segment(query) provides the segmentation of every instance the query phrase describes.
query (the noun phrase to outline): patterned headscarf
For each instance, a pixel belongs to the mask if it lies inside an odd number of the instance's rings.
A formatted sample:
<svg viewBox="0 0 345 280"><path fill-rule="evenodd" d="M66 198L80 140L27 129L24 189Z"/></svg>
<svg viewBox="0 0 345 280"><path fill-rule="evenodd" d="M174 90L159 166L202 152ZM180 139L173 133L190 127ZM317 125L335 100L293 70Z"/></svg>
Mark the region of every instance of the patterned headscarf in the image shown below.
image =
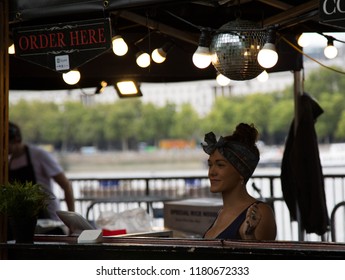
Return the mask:
<svg viewBox="0 0 345 280"><path fill-rule="evenodd" d="M208 144L201 144L205 152L210 155L217 149L236 169L244 178L245 181L247 182L253 173L259 161L259 155L251 150L244 144L240 142L234 141L227 141L221 136L217 142L214 132L210 132L205 135L204 141Z"/></svg>

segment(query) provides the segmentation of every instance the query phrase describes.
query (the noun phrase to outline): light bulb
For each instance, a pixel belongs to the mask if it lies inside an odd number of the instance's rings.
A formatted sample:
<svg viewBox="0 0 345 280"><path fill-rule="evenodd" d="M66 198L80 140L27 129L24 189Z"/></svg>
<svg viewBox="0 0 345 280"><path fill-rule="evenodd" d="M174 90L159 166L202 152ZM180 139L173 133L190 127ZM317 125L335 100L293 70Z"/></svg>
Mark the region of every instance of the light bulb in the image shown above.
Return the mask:
<svg viewBox="0 0 345 280"><path fill-rule="evenodd" d="M208 47L205 47L199 46L193 55L192 59L195 66L201 69L203 69L207 67L211 64L211 56L210 51Z"/></svg>
<svg viewBox="0 0 345 280"><path fill-rule="evenodd" d="M157 63L161 63L165 61L166 59L166 52L161 48L157 49L155 49L152 53L152 60Z"/></svg>
<svg viewBox="0 0 345 280"><path fill-rule="evenodd" d="M115 36L112 40L112 45L113 51L116 55L121 56L125 55L128 51L128 47L126 43L122 37L120 36Z"/></svg>
<svg viewBox="0 0 345 280"><path fill-rule="evenodd" d="M336 47L332 44L329 44L324 50L324 54L328 59L332 59L336 57L338 53L338 51Z"/></svg>
<svg viewBox="0 0 345 280"><path fill-rule="evenodd" d="M79 81L81 76L79 71L77 70L73 70L66 73L63 73L63 79L67 84L72 85L77 84Z"/></svg>
<svg viewBox="0 0 345 280"><path fill-rule="evenodd" d="M307 47L310 43L310 39L307 34L303 33L298 37L298 45L301 47Z"/></svg>
<svg viewBox="0 0 345 280"><path fill-rule="evenodd" d="M222 74L220 73L219 72L216 78L217 83L221 86L225 86L229 85L230 81L231 80Z"/></svg>
<svg viewBox="0 0 345 280"><path fill-rule="evenodd" d="M145 68L149 66L150 64L150 55L147 53L141 52L137 54L137 58L136 61L137 65L143 68Z"/></svg>
<svg viewBox="0 0 345 280"><path fill-rule="evenodd" d="M260 82L266 82L268 80L269 76L266 70L264 70L261 74L257 76L257 80Z"/></svg>
<svg viewBox="0 0 345 280"><path fill-rule="evenodd" d="M95 94L99 94L103 93L108 84L106 81L101 81L97 87L95 91Z"/></svg>
<svg viewBox="0 0 345 280"><path fill-rule="evenodd" d="M130 95L131 94L136 94L138 93L138 89L134 82L132 81L121 81L123 82L118 82L117 85L121 93L124 94Z"/></svg>
<svg viewBox="0 0 345 280"><path fill-rule="evenodd" d="M15 48L14 44L10 44L12 45L8 48L8 53L11 54L15 54Z"/></svg>
<svg viewBox="0 0 345 280"><path fill-rule="evenodd" d="M258 59L258 63L264 68L272 68L277 63L278 59L278 55L276 51L275 45L271 43L266 43L263 48L259 51L257 59Z"/></svg>

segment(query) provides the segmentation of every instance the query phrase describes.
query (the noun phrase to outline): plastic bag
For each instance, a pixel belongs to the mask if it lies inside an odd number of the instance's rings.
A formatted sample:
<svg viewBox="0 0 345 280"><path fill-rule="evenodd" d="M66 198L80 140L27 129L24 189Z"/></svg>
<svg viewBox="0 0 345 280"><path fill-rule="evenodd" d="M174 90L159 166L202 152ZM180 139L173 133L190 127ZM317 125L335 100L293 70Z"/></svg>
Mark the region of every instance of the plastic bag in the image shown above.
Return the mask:
<svg viewBox="0 0 345 280"><path fill-rule="evenodd" d="M100 228L110 230L116 230L125 229L127 233L134 233L150 231L152 230L152 220L148 213L144 209L140 208L132 209L117 213L116 212L108 211L101 212L96 222L97 227Z"/></svg>

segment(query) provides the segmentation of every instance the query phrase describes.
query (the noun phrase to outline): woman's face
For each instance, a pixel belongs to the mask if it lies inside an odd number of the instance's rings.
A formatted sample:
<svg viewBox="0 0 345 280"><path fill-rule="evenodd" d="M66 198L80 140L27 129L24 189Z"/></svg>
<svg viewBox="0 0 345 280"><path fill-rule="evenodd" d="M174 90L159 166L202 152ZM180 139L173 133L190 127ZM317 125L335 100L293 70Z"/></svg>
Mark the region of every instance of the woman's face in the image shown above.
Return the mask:
<svg viewBox="0 0 345 280"><path fill-rule="evenodd" d="M210 190L212 193L225 192L234 189L235 187L243 182L243 178L233 166L218 150L215 150L210 156L208 160L208 164L209 168L208 175L210 182L211 186Z"/></svg>

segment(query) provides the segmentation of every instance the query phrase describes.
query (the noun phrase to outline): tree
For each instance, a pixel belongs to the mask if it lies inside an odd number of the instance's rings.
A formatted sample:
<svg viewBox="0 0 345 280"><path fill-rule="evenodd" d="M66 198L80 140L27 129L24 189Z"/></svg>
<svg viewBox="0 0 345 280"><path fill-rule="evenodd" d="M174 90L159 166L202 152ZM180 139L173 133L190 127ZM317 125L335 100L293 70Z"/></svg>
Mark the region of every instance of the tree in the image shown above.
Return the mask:
<svg viewBox="0 0 345 280"><path fill-rule="evenodd" d="M140 122L140 118L142 117L141 102L137 99L126 99L118 101L113 105L107 114L105 121L105 138L111 143L115 140L120 140L122 150L128 150L129 146L130 140L137 137L137 133Z"/></svg>
<svg viewBox="0 0 345 280"><path fill-rule="evenodd" d="M80 137L82 137L83 130L82 129L82 123L83 115L87 113L87 109L81 103L75 102L67 102L60 108L61 120L61 125L63 149L72 150L78 149L82 144L80 141Z"/></svg>
<svg viewBox="0 0 345 280"><path fill-rule="evenodd" d="M341 75L342 69L336 66L329 67L337 71L332 71L328 69L323 68L319 68L311 72L307 77L304 85L305 91L315 98L315 99L320 100L322 93L326 93L330 94L342 92L345 87L345 77L342 73Z"/></svg>
<svg viewBox="0 0 345 280"><path fill-rule="evenodd" d="M79 126L80 132L78 139L81 145L89 145L97 147L101 149L105 147L105 132L104 125L107 114L111 108L112 104L111 105L107 104L100 104L96 105L92 105L85 108L84 113L81 117Z"/></svg>
<svg viewBox="0 0 345 280"><path fill-rule="evenodd" d="M137 138L138 136L138 141L145 142L158 147L159 140L168 137L169 132L175 112L174 106L167 105L163 107L157 107L152 103L142 104L142 116L139 121L138 130Z"/></svg>
<svg viewBox="0 0 345 280"><path fill-rule="evenodd" d="M170 133L171 138L179 138L189 140L199 138L200 132L200 126L199 117L197 113L193 108L191 104L184 103L181 107L175 114L174 118L174 122L171 128Z"/></svg>
<svg viewBox="0 0 345 280"><path fill-rule="evenodd" d="M225 136L226 135L231 134L234 128L241 119L242 114L240 104L244 99L241 97L234 97L228 98L224 97L220 97L216 99L211 111L204 119L202 122L201 127L204 133L204 134L208 132L213 131L217 135L221 135Z"/></svg>
<svg viewBox="0 0 345 280"><path fill-rule="evenodd" d="M334 93L330 94L325 92L320 95L320 99L319 104L323 108L324 112L317 121L316 126L317 131L319 138L323 140L323 142L332 142L335 137L335 133L337 129L342 113L345 109L345 99L343 94L338 93Z"/></svg>
<svg viewBox="0 0 345 280"><path fill-rule="evenodd" d="M159 127L158 131L156 131L158 140L159 139L165 139L171 137L170 131L172 126L174 122L174 117L176 113L176 105L169 103L165 105L165 106L158 109L158 123Z"/></svg>
<svg viewBox="0 0 345 280"><path fill-rule="evenodd" d="M266 139L267 143L272 144L284 144L291 124L294 117L294 110L293 99L291 98L290 100L286 99L280 100L275 102L274 106L271 107L267 112L268 118L267 122L268 126L268 133L270 140Z"/></svg>
<svg viewBox="0 0 345 280"><path fill-rule="evenodd" d="M345 110L343 110L339 120L337 128L335 134L336 139L340 141L345 142Z"/></svg>
<svg viewBox="0 0 345 280"><path fill-rule="evenodd" d="M240 106L242 114L241 113L242 120L239 122L253 123L256 127L260 133L260 139L262 140L268 138L269 130L269 119L270 113L269 115L270 110L275 106L272 94L253 94L245 97L244 102L241 103Z"/></svg>
<svg viewBox="0 0 345 280"><path fill-rule="evenodd" d="M9 114L10 120L17 123L21 127L23 138L27 141L32 142L40 141L40 123L42 119L44 120L43 114L45 110L41 108L41 107L38 101L31 103L24 100L20 100L15 106L15 110L10 110ZM38 116L39 113L39 118Z"/></svg>

